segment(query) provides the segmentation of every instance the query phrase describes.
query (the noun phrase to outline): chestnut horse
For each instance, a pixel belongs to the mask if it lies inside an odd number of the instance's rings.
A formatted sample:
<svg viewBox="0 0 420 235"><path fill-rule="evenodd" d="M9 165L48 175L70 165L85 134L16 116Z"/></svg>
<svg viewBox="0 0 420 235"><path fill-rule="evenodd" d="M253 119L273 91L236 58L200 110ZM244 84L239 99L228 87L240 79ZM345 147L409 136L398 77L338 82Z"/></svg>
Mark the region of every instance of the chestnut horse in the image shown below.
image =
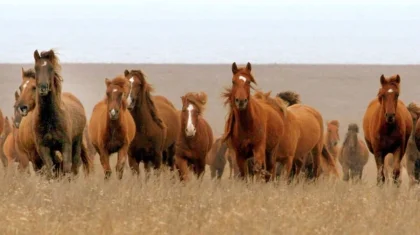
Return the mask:
<svg viewBox="0 0 420 235"><path fill-rule="evenodd" d="M416 144L415 139L416 128L413 128L407 145L406 152L405 157L404 155L405 161L405 165L409 178L409 183L410 187L420 183L420 152L417 148ZM413 126L417 126L418 121L420 117L420 107L412 101L407 107L407 108L411 115L412 119ZM404 165L404 161L403 163L402 165Z"/></svg>
<svg viewBox="0 0 420 235"><path fill-rule="evenodd" d="M363 171L364 166L367 164L369 156L369 152L365 144L362 140L358 138L359 128L357 124L351 123L348 127L348 131L339 155L338 159L342 167L343 175L343 180L346 181L350 179L355 179L360 180L362 179Z"/></svg>
<svg viewBox="0 0 420 235"><path fill-rule="evenodd" d="M254 161L253 170L265 177L266 181L270 180L275 171L275 159L277 150L284 132L284 127L283 120L276 110L265 102L252 96L251 95L251 84L256 82L251 72L251 65L248 61L247 66L238 68L235 62L232 65L232 87L222 94L225 99L225 105L229 105L230 109L228 118L225 125L225 132L222 140L235 150L236 161L240 172L240 176L243 180L246 175L246 161L253 157ZM290 169L292 163L290 161Z"/></svg>
<svg viewBox="0 0 420 235"><path fill-rule="evenodd" d="M377 183L382 185L385 181L384 168L384 158L388 153L392 153L394 157L393 174L394 183L398 185L401 183L400 175L401 165L401 160L405 153L409 137L413 127L412 119L409 111L402 101L398 99L400 92L400 77L398 74L387 78L381 74L380 81L381 86L376 98L371 101L366 110L363 121L363 126L366 143L370 152L374 154L377 167Z"/></svg>
<svg viewBox="0 0 420 235"><path fill-rule="evenodd" d="M16 143L15 137L16 137L18 133L18 129L14 126L13 127L7 119L6 125L8 126L7 128L11 130L9 134L7 136L3 146L3 151L5 156L7 160L7 162L6 166L11 167L12 167L14 162L19 162L19 154L15 147L15 141ZM14 122L14 118L12 118L12 122Z"/></svg>
<svg viewBox="0 0 420 235"><path fill-rule="evenodd" d="M38 50L34 50L36 90L35 107L33 111L32 131L34 138L36 149L46 167L46 172L49 176L54 169L55 173L69 173L78 174L79 168L82 162L84 164L84 168L88 173L91 168L91 162L87 154L86 147L83 142L83 134L86 123L86 117L84 108L80 100L70 93L62 94L62 86L61 67L58 58L53 50L44 51L40 54Z"/></svg>
<svg viewBox="0 0 420 235"><path fill-rule="evenodd" d="M335 167L335 162L332 157L326 149L324 142L323 133L324 135L322 115L312 107L298 103L300 103L299 95L290 91L280 93L274 98L270 97L270 92L266 93L258 92L254 96L265 101L278 111L279 115L283 117L283 123L285 132L278 150L276 160L286 166L286 170L289 177L289 183L294 176L299 174L302 166L307 162L309 155L312 164L309 170L314 177L318 177L320 173L319 167L322 159L331 167L331 171L338 177L338 173ZM281 172L277 171L275 175L279 176ZM285 103L290 104L287 107ZM289 165L292 161L292 166Z"/></svg>
<svg viewBox="0 0 420 235"><path fill-rule="evenodd" d="M129 92L129 83L124 76L118 76L111 80L107 78L105 79L106 89L106 97L94 106L89 125L89 134L93 145L100 156L100 160L103 167L106 180L110 177L112 172L109 162L109 156L113 153L118 152L118 158L116 166L116 171L120 180L122 178L127 158L128 151L130 144L134 138L136 126L132 117L127 108L128 105L126 99Z"/></svg>
<svg viewBox="0 0 420 235"><path fill-rule="evenodd" d="M143 161L146 172L150 172L150 168L149 164L152 163L155 169L159 169L163 160L173 171L174 165L175 144L180 130L180 119L179 112L169 100L162 96L152 96L153 89L151 85L147 83L145 76L141 70L125 70L124 74L126 78L130 83L130 89L128 98L129 109L131 114L134 119L136 126L136 135L129 149L129 164L131 168L135 173L139 174L139 163Z"/></svg>
<svg viewBox="0 0 420 235"><path fill-rule="evenodd" d="M339 131L339 125L340 125L338 120L332 120L327 122L327 130L325 134L325 139L324 141L328 151L333 156L334 160L337 160L339 149L339 148L338 144L340 140Z"/></svg>
<svg viewBox="0 0 420 235"><path fill-rule="evenodd" d="M8 142L10 142L10 140L8 140L13 133L12 125L11 127L8 117L5 117L3 121L4 125L2 133L0 135L0 158L4 167L6 168L8 165L8 160L7 155L6 153L10 151L10 147Z"/></svg>
<svg viewBox="0 0 420 235"><path fill-rule="evenodd" d="M181 124L181 128L179 136L176 143L175 164L179 172L180 180L189 180L189 166L193 166L193 171L198 179L204 174L206 162L206 156L212 147L213 141L213 133L210 126L203 116L204 109L207 102L207 96L205 92L196 93L190 92L181 97L182 103Z"/></svg>

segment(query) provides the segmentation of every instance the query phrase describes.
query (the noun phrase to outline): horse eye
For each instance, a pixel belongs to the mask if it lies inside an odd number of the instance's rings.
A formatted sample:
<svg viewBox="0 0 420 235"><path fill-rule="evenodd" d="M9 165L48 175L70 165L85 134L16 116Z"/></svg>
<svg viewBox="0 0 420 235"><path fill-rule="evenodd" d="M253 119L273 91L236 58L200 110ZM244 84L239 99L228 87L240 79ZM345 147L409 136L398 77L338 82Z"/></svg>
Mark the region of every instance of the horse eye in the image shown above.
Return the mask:
<svg viewBox="0 0 420 235"><path fill-rule="evenodd" d="M36 89L36 87L32 87L32 90L35 91Z"/></svg>
<svg viewBox="0 0 420 235"><path fill-rule="evenodd" d="M235 81L232 81L232 84L235 84Z"/></svg>

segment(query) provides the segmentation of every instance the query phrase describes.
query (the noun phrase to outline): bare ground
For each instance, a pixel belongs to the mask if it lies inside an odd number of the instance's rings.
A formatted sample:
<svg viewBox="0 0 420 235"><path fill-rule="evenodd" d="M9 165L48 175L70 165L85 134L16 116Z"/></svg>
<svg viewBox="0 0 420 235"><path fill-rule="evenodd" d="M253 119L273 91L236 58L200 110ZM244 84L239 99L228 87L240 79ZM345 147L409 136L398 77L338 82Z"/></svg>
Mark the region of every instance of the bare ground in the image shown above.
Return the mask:
<svg viewBox="0 0 420 235"><path fill-rule="evenodd" d="M109 182L103 182L103 174L99 161L95 159L96 171L88 180L81 177L73 182L47 182L36 176L18 176L12 173L0 179L0 234L398 234L415 234L419 228L420 208L418 188L408 190L406 172L403 173L403 184L400 189L389 185L380 188L375 185L376 168L372 156L365 168L363 182L359 184L349 184L341 181L321 180L314 184L301 183L290 186L283 182L266 184L238 182L227 178L227 169L221 182L210 181L208 170L202 182L195 180L185 185L181 184L165 171L160 177L152 176L147 182L143 174L139 179L126 173L121 183L113 177ZM390 75L398 72L402 79L401 97L405 102L416 101L420 84L417 77L420 66L359 66L341 65L337 66L287 65L254 65L253 70L260 89L276 92L290 89L300 93L304 102L318 108L326 120L337 119L341 122L340 134L343 139L349 122L355 122L360 125L366 105L378 92L380 74ZM156 89L156 94L166 95L179 109L181 95L188 91L206 91L209 96L209 106L205 114L217 135L222 133L226 111L219 96L224 87L230 85L230 65L118 65L64 64L63 68L64 90L74 92L84 104L89 118L94 104L104 96L104 79L122 73L124 69L141 68L148 76L149 81ZM0 68L2 79L0 88L1 108L6 115L12 114L13 94L20 81L20 65L2 64ZM111 160L115 167L115 157Z"/></svg>

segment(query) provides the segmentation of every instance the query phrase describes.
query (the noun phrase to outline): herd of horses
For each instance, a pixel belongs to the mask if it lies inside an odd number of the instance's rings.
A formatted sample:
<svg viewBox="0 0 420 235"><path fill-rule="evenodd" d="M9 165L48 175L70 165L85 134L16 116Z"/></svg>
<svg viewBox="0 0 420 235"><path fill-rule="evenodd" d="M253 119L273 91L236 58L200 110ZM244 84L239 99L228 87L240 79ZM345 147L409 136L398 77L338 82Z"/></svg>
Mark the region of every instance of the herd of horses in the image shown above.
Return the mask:
<svg viewBox="0 0 420 235"><path fill-rule="evenodd" d="M206 92L188 92L181 97L182 110L178 110L170 100L163 96L153 95L153 88L141 70L127 70L112 79L105 78L104 98L94 106L90 120L86 116L85 110L80 100L70 92L62 92L61 66L54 50L40 52L34 51L34 68L22 69L21 84L16 90L13 118L5 117L0 113L0 157L6 169L17 163L19 171L29 173L30 162L35 172L53 178L78 174L82 165L86 176L92 173L94 156L98 153L107 180L112 174L109 158L112 153L118 153L115 171L120 180L127 165L135 175L140 173L140 163L144 164L145 173L165 167L178 171L180 180L189 180L191 170L197 178L204 174L206 164L210 165L211 177L221 178L228 161L231 175L245 180L249 176L268 182L284 176L289 183L301 176L308 180L314 180L323 175L338 178L338 161L343 169L343 180L360 180L370 152L374 155L377 168L377 182L382 185L389 178L397 185L401 184L400 174L402 167L406 168L412 185L420 182L420 121L420 108L413 101L407 106L399 99L401 78L398 74L390 77L381 76L379 91L367 107L363 121L364 141L359 136L359 126L354 123L349 124L344 142L340 144L339 130L340 126L338 119L325 122L320 112L314 108L301 102L299 94L291 91L280 92L275 96L254 88L257 83L250 62L243 67L232 64L232 84L222 95L229 109L223 135L216 138L204 115L207 99Z"/></svg>

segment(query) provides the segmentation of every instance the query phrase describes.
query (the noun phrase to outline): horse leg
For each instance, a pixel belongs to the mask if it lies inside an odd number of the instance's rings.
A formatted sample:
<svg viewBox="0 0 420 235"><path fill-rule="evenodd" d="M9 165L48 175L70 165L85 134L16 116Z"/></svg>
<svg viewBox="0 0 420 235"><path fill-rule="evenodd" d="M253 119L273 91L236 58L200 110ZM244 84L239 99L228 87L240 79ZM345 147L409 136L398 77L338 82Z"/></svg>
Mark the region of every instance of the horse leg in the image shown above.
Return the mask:
<svg viewBox="0 0 420 235"><path fill-rule="evenodd" d="M136 158L131 155L130 153L128 156L128 158L129 166L132 171L132 173L137 175L138 177L140 172L139 166L139 163Z"/></svg>
<svg viewBox="0 0 420 235"><path fill-rule="evenodd" d="M215 166L214 165L210 165L211 179L214 179L216 176L216 172L217 170Z"/></svg>
<svg viewBox="0 0 420 235"><path fill-rule="evenodd" d="M175 155L175 165L179 173L180 180L183 181L188 181L189 179L189 177L188 172L189 172L188 168L188 164L186 159L180 156Z"/></svg>
<svg viewBox="0 0 420 235"><path fill-rule="evenodd" d="M71 171L72 171L74 175L78 175L80 164L81 166L81 159L82 145L83 137L79 138L75 141L73 142L72 151L72 162Z"/></svg>
<svg viewBox="0 0 420 235"><path fill-rule="evenodd" d="M263 174L263 171L265 171L266 159L266 153L264 148L265 146L265 144L261 144L261 146L253 149L254 163L254 167L253 169L255 173L258 173Z"/></svg>
<svg viewBox="0 0 420 235"><path fill-rule="evenodd" d="M127 155L128 149L128 144L127 146L123 146L118 152L118 157L116 166L116 170L118 178L119 179L121 180L123 176L124 168L124 167L126 164Z"/></svg>
<svg viewBox="0 0 420 235"><path fill-rule="evenodd" d="M349 173L350 169L348 165L348 164L343 163L342 165L343 177L343 181L349 181L350 177Z"/></svg>
<svg viewBox="0 0 420 235"><path fill-rule="evenodd" d="M377 167L377 185L382 185L385 183L384 166L384 161L386 154L384 154L381 152L375 152L375 160Z"/></svg>
<svg viewBox="0 0 420 235"><path fill-rule="evenodd" d="M54 166L51 154L51 151L49 147L42 145L40 145L38 149L39 149L40 156L44 164L45 168L45 173L47 177L48 178L52 178L52 174L53 166Z"/></svg>
<svg viewBox="0 0 420 235"><path fill-rule="evenodd" d="M109 179L112 173L112 171L109 162L109 153L106 151L102 150L99 152L101 164L104 170L105 177L104 178L105 180Z"/></svg>
<svg viewBox="0 0 420 235"><path fill-rule="evenodd" d="M167 150L166 152L167 156L167 165L170 167L170 171L173 171L174 169L175 162L174 158L175 154L175 144L172 144Z"/></svg>
<svg viewBox="0 0 420 235"><path fill-rule="evenodd" d="M71 144L66 141L67 142L63 144L62 154L63 158L63 168L64 174L70 173L72 170L73 161L72 150L72 144ZM79 152L79 156L80 158L80 154Z"/></svg>
<svg viewBox="0 0 420 235"><path fill-rule="evenodd" d="M202 158L196 161L194 165L194 171L196 172L194 172L197 178L198 179L202 178L204 174L205 170L205 158L206 157Z"/></svg>
<svg viewBox="0 0 420 235"><path fill-rule="evenodd" d="M27 154L21 154L19 157L18 169L20 173L24 173L25 172L29 173L29 168L28 170L29 162L29 158L25 155Z"/></svg>
<svg viewBox="0 0 420 235"><path fill-rule="evenodd" d="M393 172L393 181L395 185L400 186L401 182L400 174L401 170L401 160L403 156L403 146L401 146L394 154Z"/></svg>

